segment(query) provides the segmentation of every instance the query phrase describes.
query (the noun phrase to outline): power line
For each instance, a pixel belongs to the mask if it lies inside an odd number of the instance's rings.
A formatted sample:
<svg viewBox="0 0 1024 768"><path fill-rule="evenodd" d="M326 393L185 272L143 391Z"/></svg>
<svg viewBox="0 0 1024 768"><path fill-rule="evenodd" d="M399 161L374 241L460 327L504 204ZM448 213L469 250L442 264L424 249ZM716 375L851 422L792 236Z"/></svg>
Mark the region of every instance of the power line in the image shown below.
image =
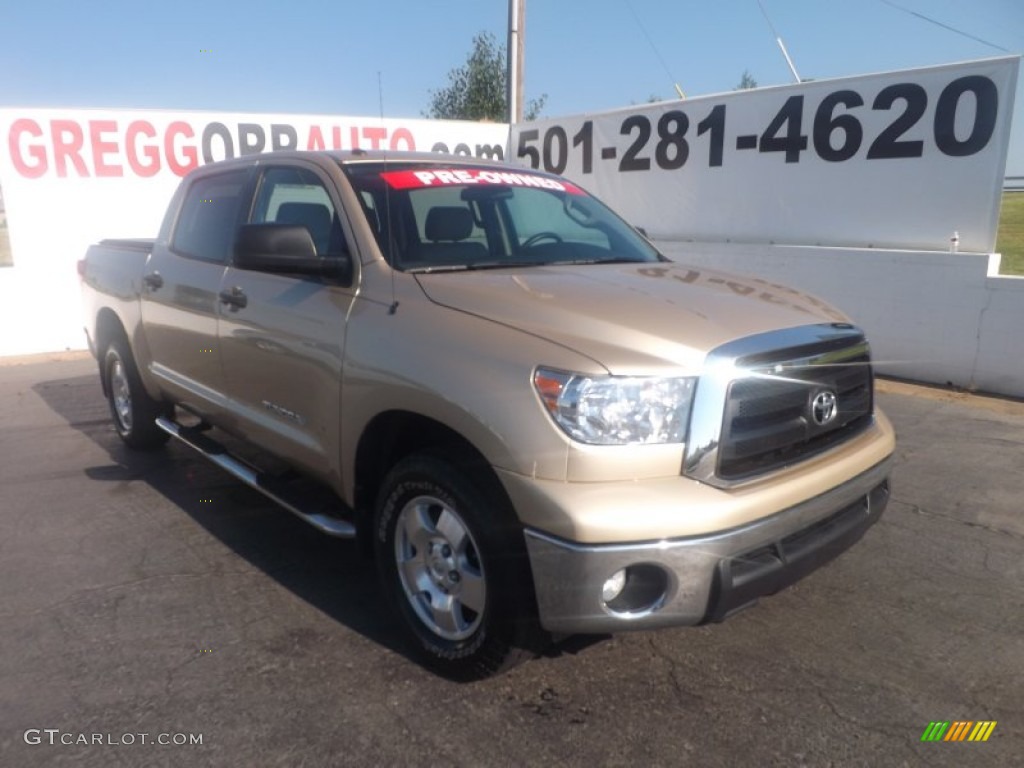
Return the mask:
<svg viewBox="0 0 1024 768"><path fill-rule="evenodd" d="M770 29L773 36L777 39L780 37L764 6L761 0L757 0L760 9Z"/></svg>
<svg viewBox="0 0 1024 768"><path fill-rule="evenodd" d="M652 50L662 65L666 73L673 84L675 89L681 98L685 98L684 94L669 68L666 61L659 51L650 35L632 6L629 0L623 0L624 4L630 12L649 44Z"/></svg>
<svg viewBox="0 0 1024 768"><path fill-rule="evenodd" d="M798 73L781 37L778 33L767 12L761 0L757 0L758 5L775 39L796 82L799 83L803 81Z"/></svg>
<svg viewBox="0 0 1024 768"><path fill-rule="evenodd" d="M884 4L952 32L1003 52L1008 53L1013 53L1005 48L975 36L956 28L936 20L925 15L894 3L889 0L879 0Z"/></svg>

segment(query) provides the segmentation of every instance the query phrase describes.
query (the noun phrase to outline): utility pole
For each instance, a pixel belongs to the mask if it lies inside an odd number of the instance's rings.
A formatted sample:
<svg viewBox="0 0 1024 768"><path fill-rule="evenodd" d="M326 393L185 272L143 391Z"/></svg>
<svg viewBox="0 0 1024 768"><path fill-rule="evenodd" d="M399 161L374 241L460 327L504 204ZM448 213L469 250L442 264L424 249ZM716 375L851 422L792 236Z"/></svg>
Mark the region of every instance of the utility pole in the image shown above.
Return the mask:
<svg viewBox="0 0 1024 768"><path fill-rule="evenodd" d="M525 0L509 0L507 75L506 79L507 89L508 119L510 123L517 123L522 121L523 99L523 72L525 17Z"/></svg>

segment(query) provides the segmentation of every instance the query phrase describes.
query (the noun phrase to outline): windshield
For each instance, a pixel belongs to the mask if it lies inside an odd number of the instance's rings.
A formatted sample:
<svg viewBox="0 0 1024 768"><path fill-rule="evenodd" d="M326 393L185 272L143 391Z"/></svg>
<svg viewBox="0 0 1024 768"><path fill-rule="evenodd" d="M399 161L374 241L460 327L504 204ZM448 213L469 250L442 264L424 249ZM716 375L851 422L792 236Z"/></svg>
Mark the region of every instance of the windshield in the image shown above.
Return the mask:
<svg viewBox="0 0 1024 768"><path fill-rule="evenodd" d="M436 271L582 263L650 262L663 260L653 246L603 204L566 180L531 172L468 166L447 166L429 163L385 163L346 164L344 168L360 199L366 217L389 264L405 271Z"/></svg>

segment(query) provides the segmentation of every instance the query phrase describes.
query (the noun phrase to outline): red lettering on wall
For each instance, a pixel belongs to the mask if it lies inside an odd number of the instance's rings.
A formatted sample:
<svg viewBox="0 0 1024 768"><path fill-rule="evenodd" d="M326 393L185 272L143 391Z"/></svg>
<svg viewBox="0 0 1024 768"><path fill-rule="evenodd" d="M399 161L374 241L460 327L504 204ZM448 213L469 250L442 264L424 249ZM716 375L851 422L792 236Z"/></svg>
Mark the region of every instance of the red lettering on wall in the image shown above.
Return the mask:
<svg viewBox="0 0 1024 768"><path fill-rule="evenodd" d="M401 126L393 132L390 141L390 149L394 151L402 150L409 151L415 151L415 140L410 130ZM404 148L399 146L402 141L406 144Z"/></svg>
<svg viewBox="0 0 1024 768"><path fill-rule="evenodd" d="M123 167L118 164L108 164L104 156L110 153L117 153L119 149L118 142L103 141L103 134L109 132L115 132L118 124L112 120L98 120L89 122L89 131L95 171L97 177L123 177Z"/></svg>
<svg viewBox="0 0 1024 768"><path fill-rule="evenodd" d="M88 178L89 174L81 154L84 138L81 127L77 122L69 120L52 120L50 124L51 129L54 157L54 166L59 177L67 177L67 161L70 160L79 176Z"/></svg>
<svg viewBox="0 0 1024 768"><path fill-rule="evenodd" d="M387 136L387 129L383 127L363 127L363 135L371 141L371 149L377 150L383 148L381 143Z"/></svg>
<svg viewBox="0 0 1024 768"><path fill-rule="evenodd" d="M235 138L244 154L263 152L268 148L266 129L259 123L239 123L235 135L222 123L213 123L200 133L188 120L163 121L149 116L124 120L102 115L87 119L72 111L70 118L12 118L5 142L12 167L22 178L67 177L94 178L154 178L169 172L181 178L203 164L211 125L218 129L210 135L224 142L230 156ZM412 130L407 127L389 128L382 125L355 125L343 122L308 126L304 148L296 128L287 124L272 123L269 146L274 149L337 150L416 150L416 142Z"/></svg>
<svg viewBox="0 0 1024 768"><path fill-rule="evenodd" d="M43 131L35 121L23 118L14 121L11 126L8 137L9 154L13 165L17 172L27 178L38 178L45 174L48 169L47 156L44 147L32 144L26 147L25 154L22 153L21 137L24 133L38 138L42 137ZM31 161L26 163L26 156Z"/></svg>
<svg viewBox="0 0 1024 768"><path fill-rule="evenodd" d="M312 126L309 133L306 150L321 150L325 149L324 139L321 130L319 126Z"/></svg>
<svg viewBox="0 0 1024 768"><path fill-rule="evenodd" d="M198 154L195 146L184 146L180 148L181 154L180 159L175 150L175 137L179 135L188 138L194 138L194 132L188 124L182 121L174 121L169 125L165 134L164 143L165 155L169 169L179 177L184 176L190 171L198 167Z"/></svg>
<svg viewBox="0 0 1024 768"><path fill-rule="evenodd" d="M140 120L131 122L127 128L125 141L126 145L126 158L129 166L134 173L141 177L151 177L157 174L160 169L159 152L157 146L149 145L142 147L142 156L150 162L142 163L139 156L138 138L140 134L152 139L157 135L153 126L147 121Z"/></svg>

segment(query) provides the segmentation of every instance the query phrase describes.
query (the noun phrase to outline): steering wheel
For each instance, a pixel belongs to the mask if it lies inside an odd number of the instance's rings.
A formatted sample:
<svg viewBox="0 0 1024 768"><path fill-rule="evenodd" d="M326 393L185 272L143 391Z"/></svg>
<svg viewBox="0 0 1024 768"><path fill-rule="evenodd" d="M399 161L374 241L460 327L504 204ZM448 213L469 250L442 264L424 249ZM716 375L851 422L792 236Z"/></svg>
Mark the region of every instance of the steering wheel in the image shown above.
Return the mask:
<svg viewBox="0 0 1024 768"><path fill-rule="evenodd" d="M551 240L557 243L563 243L563 238L556 233L549 231L541 231L531 236L525 241L523 242L521 247L526 248L530 248L545 240Z"/></svg>

